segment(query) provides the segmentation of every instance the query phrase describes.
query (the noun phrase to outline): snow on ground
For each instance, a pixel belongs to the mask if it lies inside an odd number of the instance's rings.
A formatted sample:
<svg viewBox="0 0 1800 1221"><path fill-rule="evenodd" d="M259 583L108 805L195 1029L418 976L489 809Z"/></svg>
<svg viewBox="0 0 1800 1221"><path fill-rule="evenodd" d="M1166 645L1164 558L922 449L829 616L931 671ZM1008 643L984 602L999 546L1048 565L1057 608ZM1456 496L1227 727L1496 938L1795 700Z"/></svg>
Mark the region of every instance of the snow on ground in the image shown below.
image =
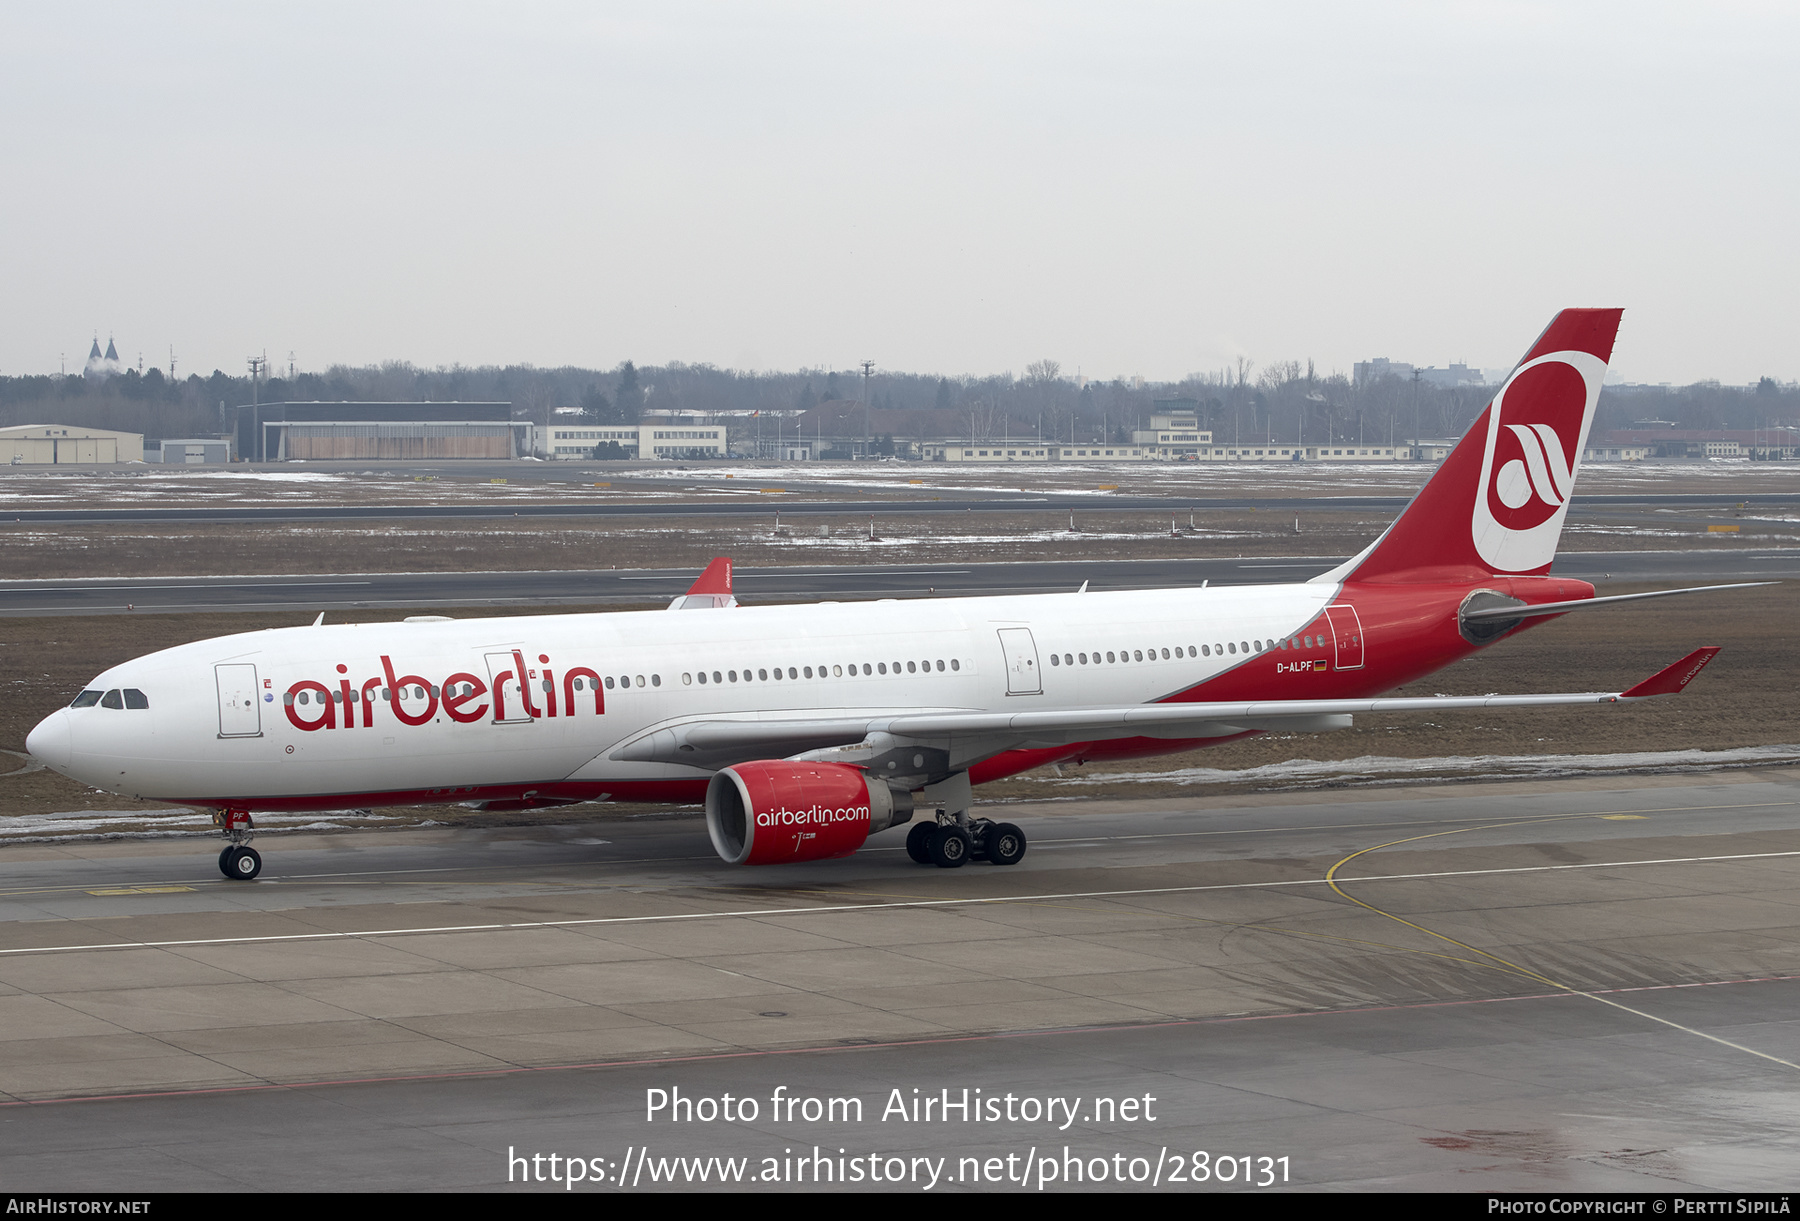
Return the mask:
<svg viewBox="0 0 1800 1221"><path fill-rule="evenodd" d="M953 545L1007 545L1052 542L1095 541L1138 541L1165 533L1158 531L1145 533L1038 531L1004 535L945 534L941 535L891 535L880 530L878 526L875 544L897 547ZM867 535L848 530L841 530L828 537L815 534L796 534L790 537L758 536L764 541L779 541L783 546L866 547L872 542ZM1205 531L1184 532L1182 536L1203 539L1264 537L1251 532Z"/></svg>
<svg viewBox="0 0 1800 1221"><path fill-rule="evenodd" d="M923 490L1012 494L1089 494L1100 497L1117 494L1212 495L1292 489L1312 492L1327 484L1335 495L1411 493L1435 467L1405 464L1185 463L1079 463L959 466L899 462L742 467L726 465L632 472L636 478L698 482L731 480L732 490L748 491L790 483L814 487L824 483L848 489L902 490L913 485Z"/></svg>

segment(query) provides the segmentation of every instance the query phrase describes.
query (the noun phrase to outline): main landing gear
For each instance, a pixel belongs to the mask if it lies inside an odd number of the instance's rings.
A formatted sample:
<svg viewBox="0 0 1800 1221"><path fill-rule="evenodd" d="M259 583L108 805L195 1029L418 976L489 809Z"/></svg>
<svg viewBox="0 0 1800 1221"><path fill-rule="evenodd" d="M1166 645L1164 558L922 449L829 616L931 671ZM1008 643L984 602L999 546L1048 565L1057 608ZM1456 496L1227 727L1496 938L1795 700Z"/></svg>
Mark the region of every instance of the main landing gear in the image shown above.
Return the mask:
<svg viewBox="0 0 1800 1221"><path fill-rule="evenodd" d="M966 815L956 815L953 821L917 823L908 833L906 845L909 857L918 864L934 864L941 868L957 868L972 860L985 860L994 865L1013 865L1023 858L1027 845L1026 836L1016 825L983 819L969 820Z"/></svg>
<svg viewBox="0 0 1800 1221"><path fill-rule="evenodd" d="M227 809L214 813L214 823L221 828L229 843L220 853L218 864L221 872L228 880L251 881L259 875L262 865L261 856L247 844L255 835L253 821L247 810Z"/></svg>

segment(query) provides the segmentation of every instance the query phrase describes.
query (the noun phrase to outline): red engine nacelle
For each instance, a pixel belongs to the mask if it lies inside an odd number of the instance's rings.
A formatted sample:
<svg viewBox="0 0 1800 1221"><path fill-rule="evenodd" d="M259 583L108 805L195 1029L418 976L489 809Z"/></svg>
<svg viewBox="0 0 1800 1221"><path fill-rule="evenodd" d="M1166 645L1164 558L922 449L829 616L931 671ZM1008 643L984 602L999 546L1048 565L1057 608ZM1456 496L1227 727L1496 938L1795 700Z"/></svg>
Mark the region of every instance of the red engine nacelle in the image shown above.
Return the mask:
<svg viewBox="0 0 1800 1221"><path fill-rule="evenodd" d="M862 770L842 764L771 761L747 762L720 770L710 781L705 800L707 827L716 850L727 863L757 865L835 858L853 854L872 833L910 818L910 810L896 819L892 792L882 780L869 778Z"/></svg>

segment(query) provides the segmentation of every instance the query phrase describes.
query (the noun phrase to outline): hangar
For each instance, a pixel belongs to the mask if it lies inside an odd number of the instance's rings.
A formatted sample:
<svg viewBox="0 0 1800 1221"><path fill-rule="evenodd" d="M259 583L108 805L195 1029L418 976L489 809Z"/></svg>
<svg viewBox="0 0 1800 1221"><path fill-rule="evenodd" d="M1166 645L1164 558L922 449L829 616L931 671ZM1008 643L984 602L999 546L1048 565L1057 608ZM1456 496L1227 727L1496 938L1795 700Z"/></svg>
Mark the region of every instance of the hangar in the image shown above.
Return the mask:
<svg viewBox="0 0 1800 1221"><path fill-rule="evenodd" d="M143 461L143 434L70 425L51 425L35 424L0 428L0 460L15 465L87 464Z"/></svg>
<svg viewBox="0 0 1800 1221"><path fill-rule="evenodd" d="M236 446L239 457L256 462L345 459L511 459L530 453L531 424L513 421L510 402L279 402L238 406L236 410Z"/></svg>

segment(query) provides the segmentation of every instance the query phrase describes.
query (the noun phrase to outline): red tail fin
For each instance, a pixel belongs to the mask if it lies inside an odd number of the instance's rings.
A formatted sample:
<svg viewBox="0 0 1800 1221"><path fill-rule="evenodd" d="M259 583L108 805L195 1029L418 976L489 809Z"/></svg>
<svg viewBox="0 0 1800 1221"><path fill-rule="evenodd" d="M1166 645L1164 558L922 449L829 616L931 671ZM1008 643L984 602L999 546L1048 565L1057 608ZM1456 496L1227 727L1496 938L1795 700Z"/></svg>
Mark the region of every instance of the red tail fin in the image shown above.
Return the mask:
<svg viewBox="0 0 1800 1221"><path fill-rule="evenodd" d="M732 562L729 557L718 557L712 561L688 591L688 595L711 594L732 594L731 574Z"/></svg>
<svg viewBox="0 0 1800 1221"><path fill-rule="evenodd" d="M1317 580L1401 582L1478 579L1491 574L1542 575L1552 563L1622 313L1620 309L1570 309L1560 312L1523 357L1492 401L1397 521L1367 552Z"/></svg>

